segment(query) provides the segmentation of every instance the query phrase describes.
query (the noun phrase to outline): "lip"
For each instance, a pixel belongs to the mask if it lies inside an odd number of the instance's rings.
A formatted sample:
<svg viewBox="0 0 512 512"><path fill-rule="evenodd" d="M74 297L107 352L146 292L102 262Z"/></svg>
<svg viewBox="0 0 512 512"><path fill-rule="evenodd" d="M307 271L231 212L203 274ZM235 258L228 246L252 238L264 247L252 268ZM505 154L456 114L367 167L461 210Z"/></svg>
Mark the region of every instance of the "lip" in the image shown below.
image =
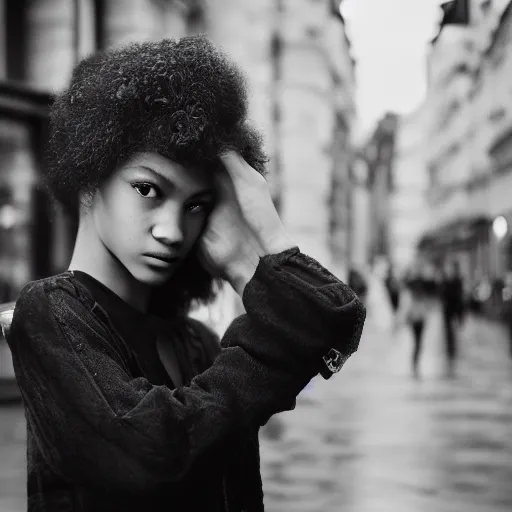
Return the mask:
<svg viewBox="0 0 512 512"><path fill-rule="evenodd" d="M169 264L175 263L177 262L179 258L165 253L144 253L143 255L160 261Z"/></svg>

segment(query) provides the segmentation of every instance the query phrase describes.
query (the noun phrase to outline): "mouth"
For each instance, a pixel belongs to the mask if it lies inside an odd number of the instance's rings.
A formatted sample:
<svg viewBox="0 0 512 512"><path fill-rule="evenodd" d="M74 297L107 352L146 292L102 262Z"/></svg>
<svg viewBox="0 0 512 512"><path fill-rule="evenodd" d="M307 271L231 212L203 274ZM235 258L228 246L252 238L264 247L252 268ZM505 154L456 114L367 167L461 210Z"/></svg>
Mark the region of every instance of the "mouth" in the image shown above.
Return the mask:
<svg viewBox="0 0 512 512"><path fill-rule="evenodd" d="M164 253L144 253L143 256L150 258L166 264L169 265L177 263L180 259L178 257L169 255Z"/></svg>

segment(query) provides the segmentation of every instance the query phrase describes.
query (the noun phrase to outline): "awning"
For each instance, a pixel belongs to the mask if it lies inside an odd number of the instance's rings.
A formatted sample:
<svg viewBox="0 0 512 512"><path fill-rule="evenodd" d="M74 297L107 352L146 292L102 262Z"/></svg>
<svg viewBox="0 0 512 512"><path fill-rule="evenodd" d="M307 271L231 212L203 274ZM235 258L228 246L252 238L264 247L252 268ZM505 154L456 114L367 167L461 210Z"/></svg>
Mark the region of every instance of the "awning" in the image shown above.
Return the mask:
<svg viewBox="0 0 512 512"><path fill-rule="evenodd" d="M422 251L442 248L463 243L469 241L484 230L488 230L492 223L492 219L484 216L477 216L475 217L460 219L451 222L435 230L425 233L420 239L418 243L418 250Z"/></svg>

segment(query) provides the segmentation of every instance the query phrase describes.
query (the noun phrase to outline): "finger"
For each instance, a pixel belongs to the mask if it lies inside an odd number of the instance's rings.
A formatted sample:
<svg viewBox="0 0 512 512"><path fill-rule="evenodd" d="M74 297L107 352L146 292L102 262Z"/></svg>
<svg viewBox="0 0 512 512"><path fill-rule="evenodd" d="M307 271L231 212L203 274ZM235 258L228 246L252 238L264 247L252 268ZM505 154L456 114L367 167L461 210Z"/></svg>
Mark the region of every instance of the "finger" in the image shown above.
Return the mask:
<svg viewBox="0 0 512 512"><path fill-rule="evenodd" d="M232 178L226 170L222 170L214 174L214 182L218 197L224 199L236 197L236 195Z"/></svg>
<svg viewBox="0 0 512 512"><path fill-rule="evenodd" d="M246 161L236 152L231 150L226 153L220 156L221 161L232 180L244 179L246 175L247 171L242 163Z"/></svg>
<svg viewBox="0 0 512 512"><path fill-rule="evenodd" d="M240 153L232 150L229 151L220 156L221 161L229 174L233 181L243 181L248 182L257 179L264 179L262 175L251 166L247 162Z"/></svg>

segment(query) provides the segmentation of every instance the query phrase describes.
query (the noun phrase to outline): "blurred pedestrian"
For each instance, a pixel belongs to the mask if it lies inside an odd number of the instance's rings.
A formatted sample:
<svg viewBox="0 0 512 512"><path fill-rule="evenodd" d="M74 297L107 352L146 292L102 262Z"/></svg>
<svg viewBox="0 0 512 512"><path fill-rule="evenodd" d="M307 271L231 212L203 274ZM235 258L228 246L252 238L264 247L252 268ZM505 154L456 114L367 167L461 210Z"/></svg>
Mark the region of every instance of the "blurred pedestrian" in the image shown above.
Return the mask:
<svg viewBox="0 0 512 512"><path fill-rule="evenodd" d="M419 368L420 358L422 353L424 334L435 300L436 289L437 289L435 278L429 267L424 263L418 260L412 267L407 274L404 283L400 299L400 303L395 322L395 332L402 324L408 324L411 328L413 339L412 362L412 373L415 379L420 377Z"/></svg>
<svg viewBox="0 0 512 512"><path fill-rule="evenodd" d="M503 309L502 316L507 329L509 344L509 355L512 359L512 272L507 272L505 277L504 284L502 291L502 299Z"/></svg>
<svg viewBox="0 0 512 512"><path fill-rule="evenodd" d="M440 297L442 310L445 345L445 350L447 361L447 376L454 376L455 372L455 367L458 351L458 331L463 320L465 311L464 286L459 264L457 261L453 261L445 263L440 289Z"/></svg>
<svg viewBox="0 0 512 512"><path fill-rule="evenodd" d="M396 314L399 306L400 292L400 286L398 280L395 275L392 265L391 264L388 268L387 274L385 279L385 283L388 294L393 311L394 314Z"/></svg>

